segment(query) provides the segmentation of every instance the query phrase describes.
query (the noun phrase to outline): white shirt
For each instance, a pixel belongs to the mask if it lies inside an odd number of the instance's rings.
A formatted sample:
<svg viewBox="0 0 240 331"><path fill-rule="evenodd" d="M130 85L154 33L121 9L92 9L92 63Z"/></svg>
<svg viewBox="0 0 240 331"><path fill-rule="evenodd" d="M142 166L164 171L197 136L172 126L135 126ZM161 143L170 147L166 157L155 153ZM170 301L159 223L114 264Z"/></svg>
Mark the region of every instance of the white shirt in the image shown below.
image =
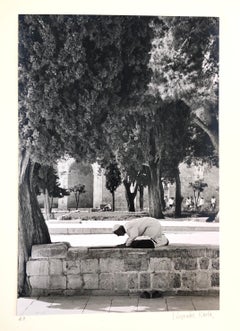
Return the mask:
<svg viewBox="0 0 240 331"><path fill-rule="evenodd" d="M157 247L165 245L169 241L168 240L162 232L162 227L160 223L157 219L149 217L145 217L141 218L128 221L124 224L124 227L126 232L128 236L128 238L126 242L126 246L130 246L133 241L134 240L139 237L145 237L149 239L153 239L155 242L155 247ZM140 238L138 239L142 239L144 238Z"/></svg>

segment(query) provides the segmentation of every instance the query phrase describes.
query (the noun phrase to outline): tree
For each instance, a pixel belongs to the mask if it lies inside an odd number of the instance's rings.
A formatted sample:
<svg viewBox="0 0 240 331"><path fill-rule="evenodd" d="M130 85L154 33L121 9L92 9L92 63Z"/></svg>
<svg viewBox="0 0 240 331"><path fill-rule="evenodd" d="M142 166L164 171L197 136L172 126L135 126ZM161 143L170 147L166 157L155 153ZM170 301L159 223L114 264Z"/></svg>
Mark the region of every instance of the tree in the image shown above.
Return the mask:
<svg viewBox="0 0 240 331"><path fill-rule="evenodd" d="M206 182L205 184L202 180L196 180L195 182L191 183L189 183L190 187L192 187L193 190L194 202L195 209L199 208L198 207L199 200L200 196L200 193L204 191L204 188L208 186Z"/></svg>
<svg viewBox="0 0 240 331"><path fill-rule="evenodd" d="M18 293L22 295L29 293L29 286L26 274L26 264L33 244L50 243L50 236L39 207L32 184L33 172L36 162L43 164L50 164L67 153L76 160L85 159L91 162L96 161L97 156L104 153L106 145L105 138L103 134L102 125L106 120L109 113L117 113L119 107L127 107L138 102L138 98L143 92L150 78L148 66L152 32L149 26L150 18L146 17L108 16L39 15L19 15L19 22L19 244Z"/></svg>
<svg viewBox="0 0 240 331"><path fill-rule="evenodd" d="M52 166L44 165L41 166L39 163L36 163L34 170L33 178L35 190L36 190L36 194L38 195L42 193L44 197L44 201L45 217L46 219L50 219L53 202L53 198L55 197L60 198L66 195L69 195L68 191L60 187L59 181L58 183L59 178L56 171L55 170Z"/></svg>
<svg viewBox="0 0 240 331"><path fill-rule="evenodd" d="M81 184L77 184L77 185L72 186L74 187L69 188L69 191L74 193L74 195L76 203L76 210L77 210L79 206L80 196L82 194L86 192L85 189L85 185Z"/></svg>
<svg viewBox="0 0 240 331"><path fill-rule="evenodd" d="M115 211L115 192L118 187L121 183L121 173L118 167L118 165L116 161L113 161L106 167L105 171L106 183L106 187L110 192L112 195L112 210Z"/></svg>
<svg viewBox="0 0 240 331"><path fill-rule="evenodd" d="M155 20L153 27L155 36L151 53L150 65L153 71L152 79L150 85L151 94L160 93L162 99L167 101L172 100L182 100L192 109L192 120L208 134L215 149L215 152L218 156L218 89L219 75L218 71L219 53L219 20L215 17L161 17Z"/></svg>

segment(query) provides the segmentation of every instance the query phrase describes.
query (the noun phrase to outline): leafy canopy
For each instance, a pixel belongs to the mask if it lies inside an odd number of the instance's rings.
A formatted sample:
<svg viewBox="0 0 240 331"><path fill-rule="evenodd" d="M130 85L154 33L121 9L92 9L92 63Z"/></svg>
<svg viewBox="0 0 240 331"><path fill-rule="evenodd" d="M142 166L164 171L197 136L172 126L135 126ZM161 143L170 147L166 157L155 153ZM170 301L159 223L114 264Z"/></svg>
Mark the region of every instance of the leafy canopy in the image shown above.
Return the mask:
<svg viewBox="0 0 240 331"><path fill-rule="evenodd" d="M88 157L89 161L94 161L98 154L102 153L106 144L101 126L106 119L109 113L116 113L119 107L137 103L138 97L142 93L150 79L148 65L152 34L149 25L151 18L132 16L93 16L59 15L20 15L19 20L19 131L21 151L29 151L33 161L50 164L52 159L56 159L67 153L76 158Z"/></svg>

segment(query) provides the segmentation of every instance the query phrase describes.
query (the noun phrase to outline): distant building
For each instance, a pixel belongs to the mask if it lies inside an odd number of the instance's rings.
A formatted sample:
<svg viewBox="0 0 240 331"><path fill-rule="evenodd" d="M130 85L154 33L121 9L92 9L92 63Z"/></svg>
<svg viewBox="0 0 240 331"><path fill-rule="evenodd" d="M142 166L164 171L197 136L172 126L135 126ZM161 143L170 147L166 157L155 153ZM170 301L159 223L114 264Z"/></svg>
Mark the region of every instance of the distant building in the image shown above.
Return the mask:
<svg viewBox="0 0 240 331"><path fill-rule="evenodd" d="M72 158L59 162L57 167L60 185L64 188L70 188L75 185L84 183L86 192L80 195L79 208L98 208L104 204L112 203L112 196L105 186L106 180L103 172L97 163L92 164L80 163L77 162ZM193 195L192 187L189 187L189 183L198 180L202 180L208 184L204 191L205 205L210 205L211 198L214 194L218 202L219 169L215 167L209 167L202 165L188 167L186 164L181 164L179 168L180 172L181 186L182 196L185 198ZM125 196L125 189L123 184L117 188L115 195L115 210L127 210L127 204ZM64 210L76 208L76 204L74 196L72 192L70 196L66 196L62 198L56 199L54 207ZM175 184L169 184L164 186L164 196L171 197L175 197ZM144 209L148 209L148 189L144 188ZM139 193L138 193L135 200L135 204L136 210L139 210ZM43 199L39 198L41 205Z"/></svg>

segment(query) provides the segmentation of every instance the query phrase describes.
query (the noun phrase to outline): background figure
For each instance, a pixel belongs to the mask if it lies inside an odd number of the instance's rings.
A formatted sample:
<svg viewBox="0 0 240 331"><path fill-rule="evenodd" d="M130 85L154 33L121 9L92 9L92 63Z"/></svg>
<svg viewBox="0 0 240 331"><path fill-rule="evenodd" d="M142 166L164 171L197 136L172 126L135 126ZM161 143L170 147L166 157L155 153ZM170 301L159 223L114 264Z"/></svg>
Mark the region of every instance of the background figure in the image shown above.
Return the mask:
<svg viewBox="0 0 240 331"><path fill-rule="evenodd" d="M212 195L210 207L212 211L214 211L216 207L216 198L213 196Z"/></svg>
<svg viewBox="0 0 240 331"><path fill-rule="evenodd" d="M171 199L170 197L168 202L169 208L172 208L174 205L174 199L172 196Z"/></svg>
<svg viewBox="0 0 240 331"><path fill-rule="evenodd" d="M203 209L204 203L204 198L202 197L200 197L200 200L198 204L198 209L201 211Z"/></svg>

